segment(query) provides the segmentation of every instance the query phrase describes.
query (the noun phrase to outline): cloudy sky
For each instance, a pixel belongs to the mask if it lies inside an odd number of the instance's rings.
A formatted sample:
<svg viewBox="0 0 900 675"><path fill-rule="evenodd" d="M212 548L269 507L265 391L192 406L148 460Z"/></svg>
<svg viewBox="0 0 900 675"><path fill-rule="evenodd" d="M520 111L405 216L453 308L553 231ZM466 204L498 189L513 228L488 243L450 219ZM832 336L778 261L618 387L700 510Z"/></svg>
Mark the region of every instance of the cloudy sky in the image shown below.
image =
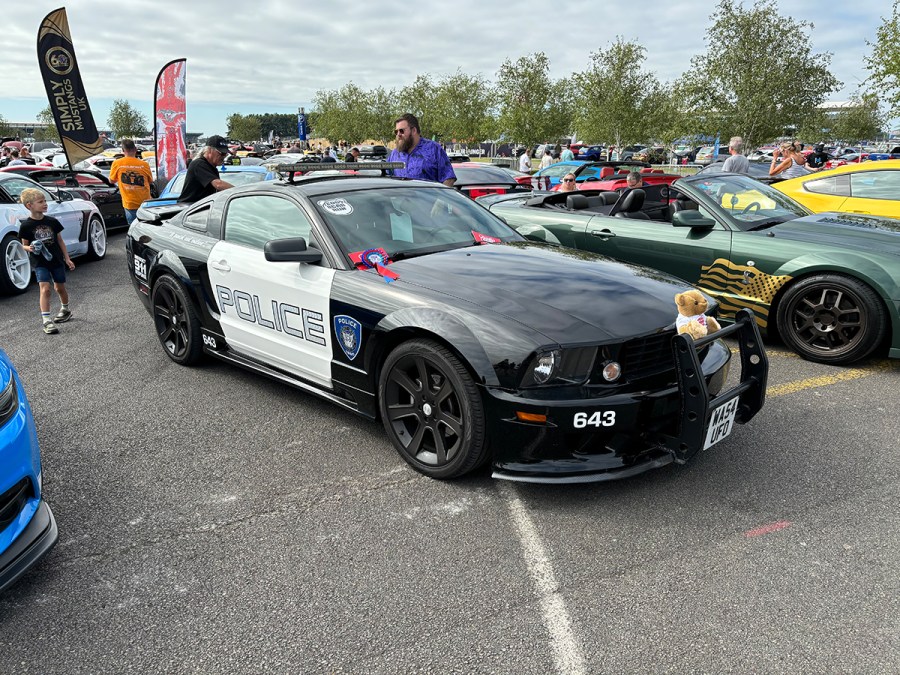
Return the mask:
<svg viewBox="0 0 900 675"><path fill-rule="evenodd" d="M187 57L188 132L225 133L225 117L230 113L295 112L300 105L309 108L317 89L335 89L351 81L364 88L401 88L422 72L439 76L459 70L493 79L503 61L543 50L550 59L552 77L563 77L586 68L590 53L619 37L638 40L648 49L644 69L655 71L660 80L674 79L687 69L691 57L706 50L704 38L715 3L711 0L645 0L639 3L609 3L598 0L514 0L456 0L452 2L260 0L239 3L208 0L157 1L85 0L67 6L73 42L95 120L103 128L113 99L124 98L151 118L154 80L160 68L173 58ZM815 24L810 33L814 52L832 52L832 70L845 87L827 98L844 101L867 75L862 58L870 52L867 42L890 10L890 0L855 0L846 3L823 0L779 0L780 14ZM0 112L7 121L30 121L48 103L36 59L36 33L43 16L60 6L59 0L18 1L14 12L6 12L0 66L3 77ZM816 87L816 82L797 82L798 87ZM784 49L791 49L790 36L786 36Z"/></svg>

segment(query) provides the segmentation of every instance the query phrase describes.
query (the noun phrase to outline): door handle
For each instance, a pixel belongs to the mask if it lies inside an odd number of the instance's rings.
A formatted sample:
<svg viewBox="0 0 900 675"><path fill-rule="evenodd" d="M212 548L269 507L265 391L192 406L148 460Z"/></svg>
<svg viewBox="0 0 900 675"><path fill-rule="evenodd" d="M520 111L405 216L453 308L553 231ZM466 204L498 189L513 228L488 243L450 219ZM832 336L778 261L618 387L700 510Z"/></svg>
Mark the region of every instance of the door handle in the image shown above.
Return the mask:
<svg viewBox="0 0 900 675"><path fill-rule="evenodd" d="M591 236L606 239L616 237L616 234L607 229L600 230L593 230L590 232Z"/></svg>
<svg viewBox="0 0 900 675"><path fill-rule="evenodd" d="M223 260L218 262L211 262L210 265L213 268L218 271L227 272L231 271L231 267L227 263L227 262Z"/></svg>

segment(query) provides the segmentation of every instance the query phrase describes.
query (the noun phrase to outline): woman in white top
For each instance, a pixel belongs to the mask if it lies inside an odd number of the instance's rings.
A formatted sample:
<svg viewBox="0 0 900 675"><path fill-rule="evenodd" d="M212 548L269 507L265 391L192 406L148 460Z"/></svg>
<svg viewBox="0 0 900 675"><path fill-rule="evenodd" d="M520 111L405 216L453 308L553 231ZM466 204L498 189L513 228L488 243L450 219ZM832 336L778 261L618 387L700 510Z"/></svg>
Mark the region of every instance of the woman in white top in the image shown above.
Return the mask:
<svg viewBox="0 0 900 675"><path fill-rule="evenodd" d="M778 175L782 178L788 179L808 174L809 172L805 165L806 161L804 156L800 153L798 145L790 140L781 144L780 149L776 148L773 152L773 157L769 172L770 176Z"/></svg>
<svg viewBox="0 0 900 675"><path fill-rule="evenodd" d="M523 151L519 159L519 171L530 173L532 168L531 160L529 152L527 148L523 150Z"/></svg>

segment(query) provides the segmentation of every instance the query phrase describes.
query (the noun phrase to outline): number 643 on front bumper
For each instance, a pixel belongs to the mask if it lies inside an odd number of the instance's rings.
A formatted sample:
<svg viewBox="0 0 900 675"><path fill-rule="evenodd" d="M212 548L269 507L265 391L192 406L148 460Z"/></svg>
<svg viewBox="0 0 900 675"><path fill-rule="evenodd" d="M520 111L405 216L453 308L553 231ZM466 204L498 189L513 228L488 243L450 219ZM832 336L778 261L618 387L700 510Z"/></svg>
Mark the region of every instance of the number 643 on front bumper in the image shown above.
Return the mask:
<svg viewBox="0 0 900 675"><path fill-rule="evenodd" d="M615 425L616 415L615 411L596 411L592 413L584 412L579 412L574 414L573 423L574 428L578 429L585 428L589 426L598 427L610 427Z"/></svg>

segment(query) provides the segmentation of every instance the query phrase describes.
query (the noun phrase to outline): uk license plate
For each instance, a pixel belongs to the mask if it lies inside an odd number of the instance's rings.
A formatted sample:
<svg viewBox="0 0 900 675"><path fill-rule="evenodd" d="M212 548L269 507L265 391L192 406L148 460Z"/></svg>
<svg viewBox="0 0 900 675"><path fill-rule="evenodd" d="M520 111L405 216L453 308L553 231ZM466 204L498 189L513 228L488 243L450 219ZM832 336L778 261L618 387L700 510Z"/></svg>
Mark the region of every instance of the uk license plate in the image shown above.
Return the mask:
<svg viewBox="0 0 900 675"><path fill-rule="evenodd" d="M707 431L705 442L703 449L706 450L731 434L739 403L739 396L736 396L720 405L712 411Z"/></svg>

